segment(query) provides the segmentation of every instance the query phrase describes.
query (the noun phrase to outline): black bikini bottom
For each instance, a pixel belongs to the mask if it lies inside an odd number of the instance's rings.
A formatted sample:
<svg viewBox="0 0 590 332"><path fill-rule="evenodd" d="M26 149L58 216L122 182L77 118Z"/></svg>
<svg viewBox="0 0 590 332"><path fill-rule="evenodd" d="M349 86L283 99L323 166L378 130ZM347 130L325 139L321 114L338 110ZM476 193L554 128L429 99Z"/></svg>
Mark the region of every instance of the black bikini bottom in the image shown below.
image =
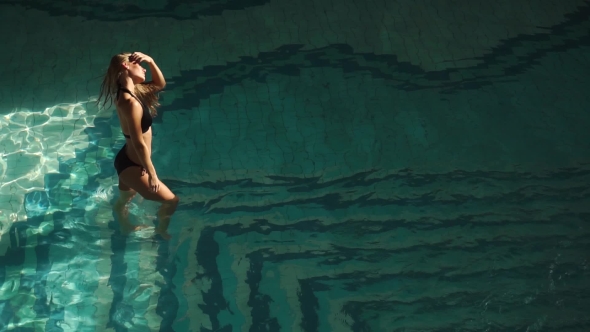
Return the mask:
<svg viewBox="0 0 590 332"><path fill-rule="evenodd" d="M136 166L142 168L144 167L134 162L127 156L126 149L126 144L125 144L118 153L114 161L114 166L116 170L118 175L122 172L129 167Z"/></svg>

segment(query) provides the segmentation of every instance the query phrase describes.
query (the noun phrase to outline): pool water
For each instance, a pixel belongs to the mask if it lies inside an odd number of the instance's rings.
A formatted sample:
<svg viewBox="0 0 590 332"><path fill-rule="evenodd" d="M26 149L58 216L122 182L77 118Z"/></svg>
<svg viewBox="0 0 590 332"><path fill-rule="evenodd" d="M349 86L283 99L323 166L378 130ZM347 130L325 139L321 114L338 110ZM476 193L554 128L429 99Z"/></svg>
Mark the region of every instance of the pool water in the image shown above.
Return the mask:
<svg viewBox="0 0 590 332"><path fill-rule="evenodd" d="M590 99L586 91L590 83L590 3L580 0L557 2L548 0L409 2L231 0L189 1L90 1L80 4L62 0L0 1L0 26L3 30L0 77L0 331L589 331L590 283ZM153 160L160 179L182 198L170 225L171 241L153 240L150 227L128 236L121 234L110 207L119 194L113 158L125 142L114 110L96 107L100 82L111 56L122 51L141 51L154 57L168 81L154 125ZM152 227L158 205L136 196L129 206L132 222Z"/></svg>

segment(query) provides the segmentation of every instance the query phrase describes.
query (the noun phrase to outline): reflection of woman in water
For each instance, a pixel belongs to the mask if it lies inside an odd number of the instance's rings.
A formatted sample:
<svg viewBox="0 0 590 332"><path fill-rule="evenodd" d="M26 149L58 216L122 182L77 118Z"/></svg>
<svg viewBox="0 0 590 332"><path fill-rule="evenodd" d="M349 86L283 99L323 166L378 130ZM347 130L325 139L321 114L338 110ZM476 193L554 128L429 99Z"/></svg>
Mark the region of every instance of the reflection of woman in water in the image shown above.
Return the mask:
<svg viewBox="0 0 590 332"><path fill-rule="evenodd" d="M157 93L165 87L165 80L160 70L151 57L139 52L133 53L124 53L113 56L102 84L98 101L103 100L103 108L108 101L115 103L123 134L126 139L126 143L116 156L114 165L119 177L119 187L120 195L113 208L116 216L119 220L122 232L127 233L138 228L130 223L127 214L127 205L137 192L146 199L161 202L162 204L157 214L158 218L156 233L167 239L171 238L167 231L170 218L176 209L179 199L171 190L158 179L151 158L152 129L151 131L152 117L155 113L158 102ZM146 71L139 63L146 62L149 66L154 81L145 82L145 75Z"/></svg>

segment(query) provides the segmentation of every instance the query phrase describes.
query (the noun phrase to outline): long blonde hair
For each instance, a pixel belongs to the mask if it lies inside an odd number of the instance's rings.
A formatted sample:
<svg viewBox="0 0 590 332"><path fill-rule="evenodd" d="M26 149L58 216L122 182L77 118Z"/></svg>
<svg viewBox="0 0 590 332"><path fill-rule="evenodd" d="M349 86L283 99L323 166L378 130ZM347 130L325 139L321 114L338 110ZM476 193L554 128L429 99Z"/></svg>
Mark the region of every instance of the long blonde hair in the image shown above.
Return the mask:
<svg viewBox="0 0 590 332"><path fill-rule="evenodd" d="M119 88L119 78L122 72L122 64L128 61L131 53L121 53L112 57L108 68L100 88L100 92L97 101L98 106L102 99L102 107L105 107L108 102L110 107L115 101L115 97ZM136 84L133 93L139 98L141 102L149 108L152 116L157 116L157 107L160 106L158 99L158 95L159 89L150 84Z"/></svg>

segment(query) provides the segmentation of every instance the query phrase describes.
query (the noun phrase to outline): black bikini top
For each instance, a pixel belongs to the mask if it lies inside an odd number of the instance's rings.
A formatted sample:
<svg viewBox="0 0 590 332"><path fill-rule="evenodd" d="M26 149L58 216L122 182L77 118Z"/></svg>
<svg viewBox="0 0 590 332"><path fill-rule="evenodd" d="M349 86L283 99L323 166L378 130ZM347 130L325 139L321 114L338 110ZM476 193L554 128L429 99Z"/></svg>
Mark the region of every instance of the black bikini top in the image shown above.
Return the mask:
<svg viewBox="0 0 590 332"><path fill-rule="evenodd" d="M121 87L119 87L116 97L118 99L121 91L128 93L137 100L142 105L143 111L141 122L142 133L144 133L148 131L152 124L152 118L150 113L147 107L142 103L140 99L135 96L132 92L125 88ZM130 138L130 136L123 133L124 137L129 138Z"/></svg>

